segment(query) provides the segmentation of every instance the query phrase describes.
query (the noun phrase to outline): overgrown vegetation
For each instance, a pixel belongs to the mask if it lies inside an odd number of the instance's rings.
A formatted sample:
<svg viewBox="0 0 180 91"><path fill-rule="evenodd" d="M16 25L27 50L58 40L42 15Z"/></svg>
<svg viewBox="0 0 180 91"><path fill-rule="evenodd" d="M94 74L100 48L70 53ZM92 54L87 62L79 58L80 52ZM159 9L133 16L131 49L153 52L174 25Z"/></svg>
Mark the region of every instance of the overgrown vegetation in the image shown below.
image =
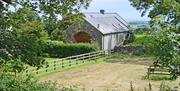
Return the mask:
<svg viewBox="0 0 180 91"><path fill-rule="evenodd" d="M12 75L4 73L1 73L0 76L0 90L3 91L58 91L61 89L56 88L56 85L48 82L44 83L39 83L33 78L29 76L30 77L15 77Z"/></svg>
<svg viewBox="0 0 180 91"><path fill-rule="evenodd" d="M154 61L154 65L159 65L161 66L170 68L170 72L173 76L173 78L177 78L180 74L180 54L179 50L180 44L179 45L180 36L177 34L173 32L167 31L164 31L160 32L155 32L157 33L154 37L156 40L155 48L156 50L156 56L157 58L155 62Z"/></svg>
<svg viewBox="0 0 180 91"><path fill-rule="evenodd" d="M81 17L83 16L81 12L80 11L81 8L87 8L90 2L89 0L80 0L82 1L77 0L71 1L73 0L54 0L48 1L44 0L38 1L35 2L31 0L25 1L19 0L15 0L17 1L13 1L10 3L6 3L2 1L0 1L0 13L1 11L0 18L0 49L4 50L0 52L0 64L7 67L10 66L14 72L19 72L23 70L24 68L24 64L27 64L33 66L38 66L38 67L42 66L44 60L42 57L42 52L44 49L44 41L51 37L51 33L55 30L57 29L58 34L59 34L59 29L64 31L70 25L75 21L79 22ZM60 38L58 36L57 41L65 38L63 36L59 35L60 36L64 38ZM62 15L62 20L58 19L58 15ZM64 32L60 34L64 35ZM56 39L53 38L53 40L56 40Z"/></svg>
<svg viewBox="0 0 180 91"><path fill-rule="evenodd" d="M25 65L35 66L39 68L43 65L44 60L42 56L45 45L45 41L49 38L56 40L64 40L66 36L61 36L69 25L70 25L74 22L80 22L80 20L83 16L79 9L83 8L87 8L91 0L48 0L50 1L44 0L36 0L38 1L30 0L17 0L15 1L11 0L7 3L3 2L8 0L0 0L0 13L1 11L0 18L0 72L4 72L9 73L14 76L5 75L0 73L0 90L3 91L54 91L57 89L53 86L49 86L49 84L40 84L35 81L32 81L33 78L24 79L24 77L15 77L11 72L17 73L25 70ZM58 19L61 14L62 20ZM56 32L52 32L55 31L56 29Z"/></svg>
<svg viewBox="0 0 180 91"><path fill-rule="evenodd" d="M20 72L24 70L24 65L28 65L40 67L43 63L42 53L45 48L47 49L46 52L49 56L58 57L62 57L84 53L99 50L95 45L85 44L73 44L53 43L50 45L51 42L45 43L48 37L54 40L59 40L63 41L66 36L64 36L65 32L63 31L75 21L80 22L83 15L80 11L81 8L87 8L91 0L38 0L35 2L32 0L16 0L16 2L11 2L14 4L8 4L0 2L0 39L0 57L0 70L6 72ZM154 31L154 33L150 33L152 37L142 37L143 40L137 39L141 41L137 43L135 42L133 43L138 44L146 45L148 48L142 51L143 55L146 51L150 50L149 53L153 53L158 58L153 64L160 66L164 66L170 68L170 72L173 76L173 78L177 78L180 74L180 54L179 49L180 45L179 43L180 39L179 34L180 25L179 27L180 17L179 11L180 6L180 2L177 0L130 0L132 5L137 9L143 11L141 15L145 15L146 11L150 9L149 16L151 19L151 27ZM35 81L30 78L24 79L24 77L19 78L7 75L2 74L0 77L0 90L5 91L11 91L38 90L42 91L51 90L56 90L56 88L52 86L44 84L39 84ZM134 37L129 37L128 43L133 41ZM61 14L62 20L57 19ZM10 8L14 8L15 10L11 12ZM48 46L48 47L44 47L44 43ZM152 39L152 42L148 41Z"/></svg>
<svg viewBox="0 0 180 91"><path fill-rule="evenodd" d="M144 48L140 50L135 51L134 54L137 55L141 56L139 55L144 56L155 56L156 51L154 47L154 43L156 43L154 39L150 34L151 33L144 32L146 33L139 34L135 34L135 38L134 42L130 43L129 44L129 45L138 46L144 46Z"/></svg>
<svg viewBox="0 0 180 91"><path fill-rule="evenodd" d="M12 31L8 30L0 30L0 49L4 49L4 51L0 51L0 64L3 65L8 65L12 64L11 67L12 68L14 72L19 72L23 70L23 64L27 64L33 66L41 66L44 60L43 59L41 56L42 56L42 50L44 50L44 41L47 37L46 38L46 33L43 29L43 26L37 21L36 21L28 22L28 21L23 24L19 24L19 28L15 27L13 28L16 28ZM2 67L1 65L0 69Z"/></svg>
<svg viewBox="0 0 180 91"><path fill-rule="evenodd" d="M130 4L137 9L142 11L142 16L144 16L148 10L149 12L148 16L152 19L151 20L150 23L151 27L154 32L152 33L151 34L152 37L151 37L154 41L152 44L152 46L154 53L157 58L154 63L155 66L169 67L167 68L171 69L170 72L173 76L173 78L178 78L176 77L180 76L180 54L179 50L180 44L179 45L180 38L179 31L180 25L179 27L180 17L179 10L180 6L180 2L177 0L150 0L146 1L138 0L128 0L132 3Z"/></svg>
<svg viewBox="0 0 180 91"><path fill-rule="evenodd" d="M162 82L158 90L159 91L172 91L173 89L169 87L166 83ZM144 88L144 91L154 91L152 87L151 83L149 83L149 86ZM134 86L133 85L132 81L130 84L130 90L128 91L136 91Z"/></svg>
<svg viewBox="0 0 180 91"><path fill-rule="evenodd" d="M55 41L46 41L46 45L45 43L46 49L45 47L44 54L48 55L46 56L55 57L64 57L76 55L87 53L95 51L98 51L99 49L97 45L96 44L84 43L66 43Z"/></svg>
<svg viewBox="0 0 180 91"><path fill-rule="evenodd" d="M132 34L128 34L126 37L125 41L124 42L125 45L131 43L135 41L135 36L132 32Z"/></svg>

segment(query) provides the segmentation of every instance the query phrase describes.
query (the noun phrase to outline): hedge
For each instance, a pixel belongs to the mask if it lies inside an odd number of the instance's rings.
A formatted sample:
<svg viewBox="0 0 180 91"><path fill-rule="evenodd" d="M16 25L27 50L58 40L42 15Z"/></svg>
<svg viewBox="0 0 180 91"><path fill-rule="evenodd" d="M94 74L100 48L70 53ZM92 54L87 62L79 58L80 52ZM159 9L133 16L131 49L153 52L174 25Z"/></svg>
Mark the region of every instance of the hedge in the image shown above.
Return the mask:
<svg viewBox="0 0 180 91"><path fill-rule="evenodd" d="M47 56L52 57L66 57L70 56L77 55L85 53L93 52L94 51L98 51L99 49L97 45L96 44L84 43L65 43L57 41L46 41L45 46L44 54Z"/></svg>

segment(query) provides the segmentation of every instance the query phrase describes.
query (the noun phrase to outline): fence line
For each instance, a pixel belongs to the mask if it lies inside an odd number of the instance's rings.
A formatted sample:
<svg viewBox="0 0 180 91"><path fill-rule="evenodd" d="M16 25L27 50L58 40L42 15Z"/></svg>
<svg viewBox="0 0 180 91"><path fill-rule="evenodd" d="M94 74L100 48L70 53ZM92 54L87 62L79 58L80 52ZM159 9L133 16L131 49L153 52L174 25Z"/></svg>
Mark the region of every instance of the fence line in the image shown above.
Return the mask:
<svg viewBox="0 0 180 91"><path fill-rule="evenodd" d="M63 58L47 61L44 63L46 64L42 66L44 67L39 68L35 67L31 68L27 68L26 71L24 71L23 75L24 73L27 77L30 74L40 75L39 74L54 72L57 71L61 69L64 69L69 67L76 66L84 64L88 62L97 62L97 59L104 57L107 55L111 54L114 51L110 50L102 50L100 51L87 53L73 56Z"/></svg>

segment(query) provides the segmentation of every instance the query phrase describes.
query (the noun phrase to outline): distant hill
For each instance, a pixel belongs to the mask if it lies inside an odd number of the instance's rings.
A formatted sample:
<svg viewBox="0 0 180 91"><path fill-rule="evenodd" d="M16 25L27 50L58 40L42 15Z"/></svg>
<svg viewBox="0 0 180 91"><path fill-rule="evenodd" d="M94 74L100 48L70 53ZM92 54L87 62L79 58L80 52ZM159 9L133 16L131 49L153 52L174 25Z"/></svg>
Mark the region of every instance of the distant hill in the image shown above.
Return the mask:
<svg viewBox="0 0 180 91"><path fill-rule="evenodd" d="M149 21L132 21L130 22L127 23L131 26L132 29L142 28L149 27Z"/></svg>
<svg viewBox="0 0 180 91"><path fill-rule="evenodd" d="M149 21L131 21L127 23L135 25L138 24L139 25L140 24L149 25Z"/></svg>

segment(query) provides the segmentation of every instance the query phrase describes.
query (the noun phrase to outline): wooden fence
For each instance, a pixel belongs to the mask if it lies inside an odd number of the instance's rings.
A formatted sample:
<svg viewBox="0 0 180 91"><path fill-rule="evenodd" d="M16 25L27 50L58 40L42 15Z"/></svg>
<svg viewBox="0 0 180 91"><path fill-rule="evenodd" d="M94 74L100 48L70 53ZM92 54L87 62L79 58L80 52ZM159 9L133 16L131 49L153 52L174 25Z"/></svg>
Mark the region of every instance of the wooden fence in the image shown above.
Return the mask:
<svg viewBox="0 0 180 91"><path fill-rule="evenodd" d="M53 72L65 69L67 68L76 67L76 66L86 64L92 62L97 62L99 58L102 58L112 53L114 51L110 50L102 50L104 51L99 51L95 52L87 53L79 55L72 56L64 58L62 58L54 60L46 61L44 66L43 64L43 67L38 68L36 67L29 67L29 68L27 67L25 71L24 73L23 71L23 74L28 75L32 74L37 75L39 75Z"/></svg>

